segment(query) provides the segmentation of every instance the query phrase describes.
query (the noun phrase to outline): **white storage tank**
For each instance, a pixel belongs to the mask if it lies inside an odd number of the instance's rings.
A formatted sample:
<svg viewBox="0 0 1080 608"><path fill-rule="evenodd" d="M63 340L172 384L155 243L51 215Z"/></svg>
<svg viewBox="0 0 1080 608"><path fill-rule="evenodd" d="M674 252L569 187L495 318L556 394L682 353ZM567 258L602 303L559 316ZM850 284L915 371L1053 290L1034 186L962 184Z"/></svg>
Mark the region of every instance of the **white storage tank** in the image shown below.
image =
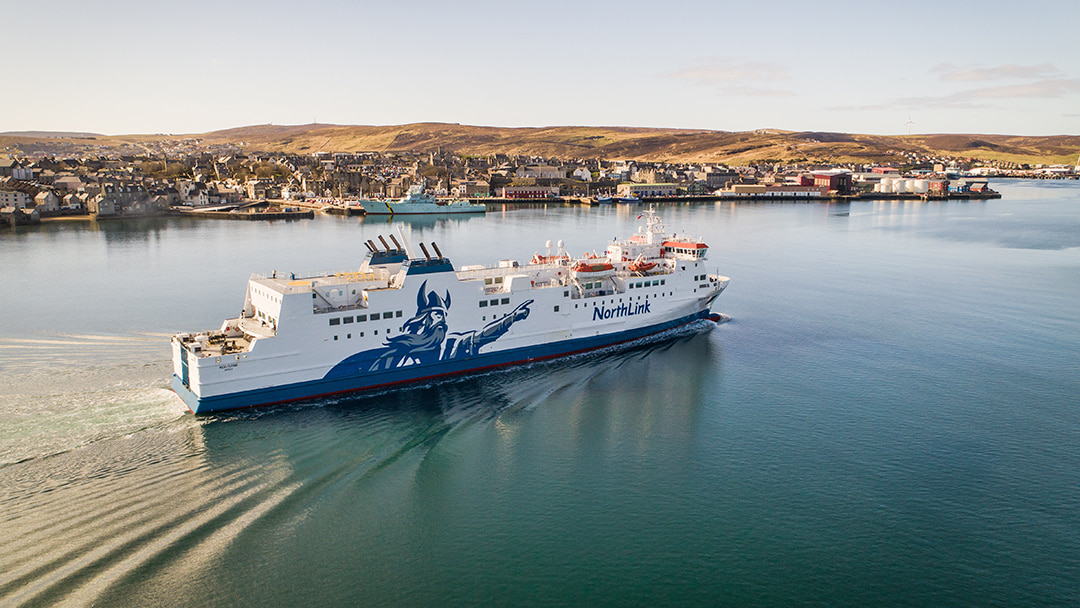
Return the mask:
<svg viewBox="0 0 1080 608"><path fill-rule="evenodd" d="M914 192L921 194L928 192L929 188L929 180L922 179L918 180L915 180L914 187Z"/></svg>

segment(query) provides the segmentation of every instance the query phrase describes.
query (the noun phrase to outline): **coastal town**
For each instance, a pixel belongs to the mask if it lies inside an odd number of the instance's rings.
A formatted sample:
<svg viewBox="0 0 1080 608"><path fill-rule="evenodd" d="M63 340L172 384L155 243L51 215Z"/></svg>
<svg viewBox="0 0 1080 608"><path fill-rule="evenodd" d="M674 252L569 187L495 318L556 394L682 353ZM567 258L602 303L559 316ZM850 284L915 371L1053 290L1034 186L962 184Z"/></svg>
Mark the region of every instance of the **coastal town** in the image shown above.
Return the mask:
<svg viewBox="0 0 1080 608"><path fill-rule="evenodd" d="M126 149L103 149L94 154L65 148L64 141L0 156L0 226L13 226L57 218L103 219L189 213L204 217L267 219L291 216L310 217L314 211L345 212L356 199L397 199L417 185L437 197L504 203L559 202L595 203L607 196L633 201L708 200L787 200L865 198L983 198L997 195L988 187L989 176L1076 180L1080 168L1067 165L1027 166L898 152L891 163L851 164L817 164L764 161L742 166L702 163L660 163L624 159L566 158L501 154L465 155L441 149L429 152L319 152L308 154L271 153L247 150L243 144L207 145L197 139L181 139Z"/></svg>

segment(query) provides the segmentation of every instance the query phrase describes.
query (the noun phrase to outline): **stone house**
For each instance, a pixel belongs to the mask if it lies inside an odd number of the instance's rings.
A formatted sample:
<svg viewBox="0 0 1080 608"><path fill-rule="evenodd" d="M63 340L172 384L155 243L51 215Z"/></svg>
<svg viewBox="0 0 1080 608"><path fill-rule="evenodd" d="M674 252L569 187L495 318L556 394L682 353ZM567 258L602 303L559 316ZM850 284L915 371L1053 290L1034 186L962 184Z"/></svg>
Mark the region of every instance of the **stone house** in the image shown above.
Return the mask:
<svg viewBox="0 0 1080 608"><path fill-rule="evenodd" d="M53 183L54 188L58 190L67 190L73 192L77 192L85 187L79 177L72 175L63 175L56 178Z"/></svg>
<svg viewBox="0 0 1080 608"><path fill-rule="evenodd" d="M559 179L565 179L566 175L566 171L561 168L548 165L526 165L524 166L519 166L515 172L515 177L522 178Z"/></svg>
<svg viewBox="0 0 1080 608"><path fill-rule="evenodd" d="M34 197L35 208L42 212L55 212L60 210L60 198L50 190L43 190Z"/></svg>

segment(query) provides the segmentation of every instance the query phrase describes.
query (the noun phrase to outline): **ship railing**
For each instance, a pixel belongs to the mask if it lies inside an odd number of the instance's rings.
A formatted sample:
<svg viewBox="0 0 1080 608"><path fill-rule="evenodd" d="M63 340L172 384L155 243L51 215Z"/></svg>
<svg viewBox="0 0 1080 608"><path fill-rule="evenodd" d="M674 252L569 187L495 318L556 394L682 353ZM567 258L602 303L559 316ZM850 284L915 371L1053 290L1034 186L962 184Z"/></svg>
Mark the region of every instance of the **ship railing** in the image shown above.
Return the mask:
<svg viewBox="0 0 1080 608"><path fill-rule="evenodd" d="M259 319L251 317L244 317L239 320L239 327L245 334L250 335L256 338L268 338L276 335L276 328Z"/></svg>
<svg viewBox="0 0 1080 608"><path fill-rule="evenodd" d="M279 279L293 281L319 280L319 284L336 284L377 280L389 280L390 274L386 269L375 268L365 272L335 270L331 271L297 272L283 273L279 272L251 275L255 279Z"/></svg>
<svg viewBox="0 0 1080 608"><path fill-rule="evenodd" d="M710 273L708 276L709 285L714 288L725 289L730 281L729 277L715 273Z"/></svg>
<svg viewBox="0 0 1080 608"><path fill-rule="evenodd" d="M323 301L313 304L313 312L318 314L343 311L362 310L369 308L368 304L365 301L361 300L354 303L344 304L333 304Z"/></svg>

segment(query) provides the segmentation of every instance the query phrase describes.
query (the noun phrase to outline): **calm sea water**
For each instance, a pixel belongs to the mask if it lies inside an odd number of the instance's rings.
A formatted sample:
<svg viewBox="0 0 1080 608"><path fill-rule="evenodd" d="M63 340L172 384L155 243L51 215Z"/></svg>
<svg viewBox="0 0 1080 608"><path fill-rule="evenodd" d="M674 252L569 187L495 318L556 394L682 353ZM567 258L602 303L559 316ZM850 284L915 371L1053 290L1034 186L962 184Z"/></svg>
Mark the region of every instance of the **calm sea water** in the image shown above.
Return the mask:
<svg viewBox="0 0 1080 608"><path fill-rule="evenodd" d="M585 605L1068 606L1080 604L1080 183L996 182L1005 198L989 202L809 204L702 204L662 207L667 227L708 237L712 265L733 280L715 307L733 318L633 347L396 391L196 418L168 390L170 333L214 327L240 308L250 272L342 269L359 264L366 239L390 232L390 224L335 217L272 224L174 219L57 224L0 233L0 492L0 604L7 606ZM564 239L572 252L592 250L633 229L637 209L552 207L491 211L485 217L409 222L411 239L433 241L459 265L530 256L548 239Z"/></svg>

